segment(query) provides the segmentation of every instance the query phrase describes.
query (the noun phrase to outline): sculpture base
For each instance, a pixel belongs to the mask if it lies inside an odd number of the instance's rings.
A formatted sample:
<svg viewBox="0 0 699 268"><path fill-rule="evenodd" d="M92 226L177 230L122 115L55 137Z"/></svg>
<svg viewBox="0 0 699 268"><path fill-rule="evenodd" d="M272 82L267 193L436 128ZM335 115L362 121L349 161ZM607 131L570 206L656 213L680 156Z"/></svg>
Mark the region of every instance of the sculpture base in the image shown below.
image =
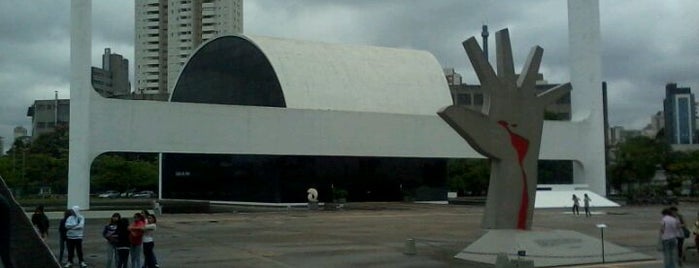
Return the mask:
<svg viewBox="0 0 699 268"><path fill-rule="evenodd" d="M543 267L599 263L603 263L601 242L600 238L592 237L578 232L563 230L542 230L532 231L510 230L489 230L487 233L456 255L455 258L482 263L495 264L498 253L505 253L509 259L517 259L532 260L535 267ZM633 251L609 242L604 241L604 263L655 259L653 257Z"/></svg>
<svg viewBox="0 0 699 268"><path fill-rule="evenodd" d="M308 209L311 210L319 210L319 208L318 201L309 201L308 204Z"/></svg>

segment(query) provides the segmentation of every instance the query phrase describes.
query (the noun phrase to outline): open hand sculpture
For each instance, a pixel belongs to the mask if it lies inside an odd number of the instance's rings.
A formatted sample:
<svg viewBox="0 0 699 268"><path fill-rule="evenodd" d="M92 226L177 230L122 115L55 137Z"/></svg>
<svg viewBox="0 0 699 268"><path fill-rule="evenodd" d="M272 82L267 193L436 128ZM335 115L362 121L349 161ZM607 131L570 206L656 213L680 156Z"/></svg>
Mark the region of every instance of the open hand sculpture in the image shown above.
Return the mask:
<svg viewBox="0 0 699 268"><path fill-rule="evenodd" d="M462 42L486 95L485 102L481 113L463 106L453 105L442 109L438 113L447 123L477 151L491 160L491 172L485 211L482 226L489 229L518 229L527 230L531 228L537 180L537 168L545 108L549 104L554 102L571 90L570 83L563 84L541 93L536 90L535 86L543 52L542 48L538 46L533 47L519 76L515 75L508 29L504 29L496 32L497 75L487 60L474 37Z"/></svg>

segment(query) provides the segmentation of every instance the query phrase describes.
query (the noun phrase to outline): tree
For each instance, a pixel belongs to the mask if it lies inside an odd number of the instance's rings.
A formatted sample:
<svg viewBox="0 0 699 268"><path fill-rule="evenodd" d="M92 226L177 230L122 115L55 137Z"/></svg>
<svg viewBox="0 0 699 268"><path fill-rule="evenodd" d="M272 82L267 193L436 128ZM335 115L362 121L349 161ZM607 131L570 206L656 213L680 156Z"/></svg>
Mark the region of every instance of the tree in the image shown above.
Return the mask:
<svg viewBox="0 0 699 268"><path fill-rule="evenodd" d="M10 149L8 150L6 155L2 157L3 162L0 166L1 170L0 169L1 174L6 181L8 186L16 190L23 190L24 186L29 185L28 179L25 175L25 169L27 161L27 152L31 143L30 137L22 137L14 140L14 141Z"/></svg>
<svg viewBox="0 0 699 268"><path fill-rule="evenodd" d="M64 159L56 158L46 154L28 154L26 157L26 166L24 167L24 174L25 180L21 186L27 193L37 193L41 187L51 187L54 192L61 192L67 190L67 161Z"/></svg>
<svg viewBox="0 0 699 268"><path fill-rule="evenodd" d="M21 183L19 180L20 177L18 171L15 167L15 163L13 163L13 159L11 155L7 155L0 157L0 175L6 182L11 188L15 185L19 185Z"/></svg>
<svg viewBox="0 0 699 268"><path fill-rule="evenodd" d="M683 182L687 180L691 181L693 186L699 184L699 151L693 151L689 152L671 152L669 162L666 166L666 173L668 181L668 188L672 189L676 191L680 189ZM692 192L696 191L692 188Z"/></svg>
<svg viewBox="0 0 699 268"><path fill-rule="evenodd" d="M68 149L69 141L68 137L69 131L67 126L57 126L55 131L38 136L33 140L26 138L16 140L6 155L0 158L0 173L6 181L9 186L27 193L37 193L40 187L51 187L54 193L67 193L68 171ZM103 190L112 189L125 190L133 188L148 190L156 190L158 174L157 154L129 153L110 153L99 156L93 163L91 176L93 190Z"/></svg>
<svg viewBox="0 0 699 268"><path fill-rule="evenodd" d="M28 149L31 154L43 154L48 155L54 158L61 159L67 159L68 155L69 137L68 139L69 130L67 126L60 125L55 128L55 131L43 134L39 136L33 141L29 144Z"/></svg>
<svg viewBox="0 0 699 268"><path fill-rule="evenodd" d="M130 161L118 154L104 154L97 157L93 162L91 170L92 188L97 191L112 190L125 191L131 189L142 189L157 190L158 170L157 162L153 161Z"/></svg>
<svg viewBox="0 0 699 268"><path fill-rule="evenodd" d="M447 164L448 170L448 175L447 183L450 191L455 191L462 195L468 194L475 195L479 195L483 194L487 191L490 174L490 165L488 159L450 159Z"/></svg>
<svg viewBox="0 0 699 268"><path fill-rule="evenodd" d="M654 175L657 168L663 167L667 166L671 149L667 143L661 140L648 138L649 137L639 136L628 139L624 142L619 144L615 153L615 163L609 166L610 181L613 187L620 188L623 183L645 183L650 182Z"/></svg>

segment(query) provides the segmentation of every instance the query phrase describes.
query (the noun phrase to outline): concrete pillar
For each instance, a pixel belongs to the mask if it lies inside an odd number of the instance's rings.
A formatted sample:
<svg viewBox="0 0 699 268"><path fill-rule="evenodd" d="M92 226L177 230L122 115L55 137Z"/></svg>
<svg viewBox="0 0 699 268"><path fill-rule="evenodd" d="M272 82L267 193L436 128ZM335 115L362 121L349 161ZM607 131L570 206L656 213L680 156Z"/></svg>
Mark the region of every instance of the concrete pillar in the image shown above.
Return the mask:
<svg viewBox="0 0 699 268"><path fill-rule="evenodd" d="M68 191L67 208L77 205L84 209L89 209L89 195L90 183L89 176L92 157L90 150L90 131L89 127L90 117L90 95L93 90L91 84L91 0L71 0L71 32L70 59L71 63L70 88L70 118L69 141L70 152L69 156Z"/></svg>
<svg viewBox="0 0 699 268"><path fill-rule="evenodd" d="M586 132L577 148L586 151L574 166L574 184L588 184L591 190L601 195L606 195L606 180L604 156L604 128L602 95L601 44L599 4L599 0L568 0L569 43L570 76L573 89L571 92L572 120L585 125Z"/></svg>

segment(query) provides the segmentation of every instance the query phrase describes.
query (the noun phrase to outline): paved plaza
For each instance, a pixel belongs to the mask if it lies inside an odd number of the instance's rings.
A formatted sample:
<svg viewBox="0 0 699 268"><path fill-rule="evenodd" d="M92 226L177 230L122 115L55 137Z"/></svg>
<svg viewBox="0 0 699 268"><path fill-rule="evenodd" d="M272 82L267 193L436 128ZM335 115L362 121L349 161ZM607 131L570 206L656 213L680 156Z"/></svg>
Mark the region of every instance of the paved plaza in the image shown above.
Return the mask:
<svg viewBox="0 0 699 268"><path fill-rule="evenodd" d="M161 267L489 267L476 263L469 263L452 257L485 233L479 226L484 206L395 203L349 203L342 211L310 211L300 208L278 209L260 209L240 208L235 212L208 214L166 214L159 217L155 248ZM539 209L535 211L533 229L542 231L560 229L576 231L590 236L599 237L600 233L595 224L606 223L605 240L656 258L656 260L623 263L587 265L578 267L661 267L660 252L656 251L661 206L629 206L617 208L596 208L592 217L574 216L566 209ZM87 211L85 246L86 260L91 267L104 267L105 241L101 237L102 229L112 211ZM695 222L699 204L685 203L678 206L688 222ZM57 220L52 212L52 231L49 243L53 249L57 249L56 232ZM416 243L416 255L405 255L406 240L412 238ZM699 267L696 251L692 250L684 267ZM135 211L123 211L130 214Z"/></svg>

